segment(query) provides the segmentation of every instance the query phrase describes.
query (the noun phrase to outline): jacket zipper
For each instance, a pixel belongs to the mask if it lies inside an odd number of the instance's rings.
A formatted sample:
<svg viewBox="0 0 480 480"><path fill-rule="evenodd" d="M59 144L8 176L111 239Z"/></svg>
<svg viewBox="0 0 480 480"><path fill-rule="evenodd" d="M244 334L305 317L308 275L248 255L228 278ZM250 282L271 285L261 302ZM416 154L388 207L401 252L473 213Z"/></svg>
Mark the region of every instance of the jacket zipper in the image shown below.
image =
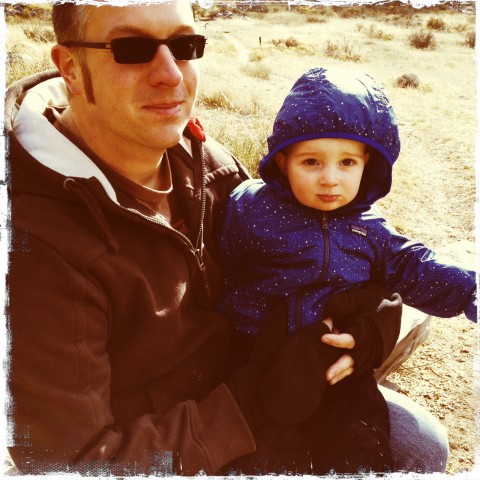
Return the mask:
<svg viewBox="0 0 480 480"><path fill-rule="evenodd" d="M112 201L113 204L129 214L135 216L139 216L143 219L148 222L154 223L163 229L168 234L178 238L183 242L188 249L190 253L194 255L198 266L202 272L205 268L201 254L201 249L197 249L192 243L189 238L177 230L173 228L167 223L161 219L153 218L143 215L142 213L135 210L129 209Z"/></svg>
<svg viewBox="0 0 480 480"><path fill-rule="evenodd" d="M204 149L202 148L201 141L194 137L191 141L194 142L200 157L200 173L198 170L198 163L193 161L195 181L200 176L200 204L199 221L197 235L194 247L194 251L201 271L205 272L205 266L203 262L203 256L202 252L203 244L203 227L206 208L206 170L204 153Z"/></svg>
<svg viewBox="0 0 480 480"><path fill-rule="evenodd" d="M321 214L321 229L324 242L324 261L320 275L318 280L319 282L323 281L323 280L326 275L328 271L330 259L330 248L328 227L328 223L327 216L326 212L322 211Z"/></svg>
<svg viewBox="0 0 480 480"><path fill-rule="evenodd" d="M328 221L326 212L322 211L320 220L321 224L321 228L324 245L324 259L321 271L319 277L317 281L320 282L324 279L328 271L330 259L330 248L328 228ZM295 319L294 324L295 332L303 328L303 315L302 300L304 296L304 291L300 291L296 293L295 310Z"/></svg>
<svg viewBox="0 0 480 480"><path fill-rule="evenodd" d="M205 202L205 185L206 180L202 174L201 208L198 231L195 246L187 236L171 227L169 224L161 219L147 216L138 211L123 206L112 200L108 194L104 195L110 204L124 212L128 215L138 218L139 217L148 222L159 226L168 234L181 240L191 254L195 257L198 268L201 272L205 272L205 267L202 254L203 228L203 222L206 209ZM68 177L64 180L64 188L68 190L71 188L67 185L71 182L83 189L89 190L88 188L74 178ZM202 157L202 173L204 170L204 165L203 150L200 146L200 150Z"/></svg>

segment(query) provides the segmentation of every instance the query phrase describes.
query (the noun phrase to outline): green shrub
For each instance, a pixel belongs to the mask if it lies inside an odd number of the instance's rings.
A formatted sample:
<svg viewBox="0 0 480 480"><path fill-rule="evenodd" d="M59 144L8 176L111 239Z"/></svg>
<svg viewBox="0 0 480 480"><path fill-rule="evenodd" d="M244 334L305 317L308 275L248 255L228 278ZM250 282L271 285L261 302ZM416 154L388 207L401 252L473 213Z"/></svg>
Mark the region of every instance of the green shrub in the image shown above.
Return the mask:
<svg viewBox="0 0 480 480"><path fill-rule="evenodd" d="M413 47L417 49L433 49L436 47L436 43L435 38L432 32L427 32L420 30L408 36L409 44Z"/></svg>
<svg viewBox="0 0 480 480"><path fill-rule="evenodd" d="M427 28L434 30L441 31L445 30L446 26L445 22L443 19L436 17L430 17L427 23Z"/></svg>

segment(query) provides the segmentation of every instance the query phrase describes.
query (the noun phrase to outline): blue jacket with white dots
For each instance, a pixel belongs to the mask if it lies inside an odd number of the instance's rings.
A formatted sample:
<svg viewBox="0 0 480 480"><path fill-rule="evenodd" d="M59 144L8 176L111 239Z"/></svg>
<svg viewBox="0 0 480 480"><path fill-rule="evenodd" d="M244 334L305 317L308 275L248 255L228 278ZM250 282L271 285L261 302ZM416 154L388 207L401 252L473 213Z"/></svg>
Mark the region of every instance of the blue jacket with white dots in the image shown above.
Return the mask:
<svg viewBox="0 0 480 480"><path fill-rule="evenodd" d="M408 240L387 223L373 204L390 191L392 166L398 156L400 147L396 119L384 91L371 77L316 68L311 70L299 79L287 97L275 121L272 134L269 138L269 152L260 163L259 172L263 180L247 180L233 191L227 204L220 240L225 276L223 298L218 308L233 321L235 329L255 335L262 321L275 302L282 298L287 301L289 316L289 330L293 332L325 318L326 300L334 294L372 282L385 286L388 291L400 293L404 303L434 316L451 317L464 312L471 321L477 320L476 293L476 273L447 262L422 244ZM334 211L325 212L304 206L295 199L286 179L277 167L274 155L287 146L302 140L325 137L346 138L364 142L373 149L365 168L358 196L349 204Z"/></svg>

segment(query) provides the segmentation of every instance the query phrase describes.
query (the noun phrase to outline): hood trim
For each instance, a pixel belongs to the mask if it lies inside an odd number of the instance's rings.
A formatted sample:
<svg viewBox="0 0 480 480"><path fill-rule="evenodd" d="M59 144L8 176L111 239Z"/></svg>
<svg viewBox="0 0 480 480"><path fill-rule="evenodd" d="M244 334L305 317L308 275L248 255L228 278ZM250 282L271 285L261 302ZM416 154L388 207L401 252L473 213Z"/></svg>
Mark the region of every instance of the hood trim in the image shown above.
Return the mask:
<svg viewBox="0 0 480 480"><path fill-rule="evenodd" d="M394 160L383 146L367 137L350 133L338 132L327 132L325 133L318 133L306 134L301 136L290 138L278 145L261 160L259 167L259 173L262 174L262 170L274 159L274 156L282 150L294 144L305 141L326 138L332 138L352 140L360 142L372 147L388 161L391 167L393 166Z"/></svg>
<svg viewBox="0 0 480 480"><path fill-rule="evenodd" d="M55 128L44 115L45 110L52 106L63 106L68 105L66 86L62 78L54 78L37 85L27 92L13 121L13 131L17 139L24 149L42 165L66 177L87 178L96 177L101 184L110 198L116 203L118 202L114 189L107 178L94 162Z"/></svg>

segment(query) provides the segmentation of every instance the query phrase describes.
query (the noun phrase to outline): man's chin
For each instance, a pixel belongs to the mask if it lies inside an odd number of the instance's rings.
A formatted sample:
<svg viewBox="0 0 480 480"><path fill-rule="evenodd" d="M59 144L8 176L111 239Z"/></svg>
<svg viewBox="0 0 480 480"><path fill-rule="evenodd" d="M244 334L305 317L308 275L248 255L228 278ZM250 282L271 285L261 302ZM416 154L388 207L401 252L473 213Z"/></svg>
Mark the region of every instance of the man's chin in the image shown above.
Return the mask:
<svg viewBox="0 0 480 480"><path fill-rule="evenodd" d="M184 122L182 125L178 125L174 128L168 129L161 129L155 130L151 133L153 140L152 144L157 144L159 148L164 149L173 147L179 143L183 136L183 133L188 122Z"/></svg>

